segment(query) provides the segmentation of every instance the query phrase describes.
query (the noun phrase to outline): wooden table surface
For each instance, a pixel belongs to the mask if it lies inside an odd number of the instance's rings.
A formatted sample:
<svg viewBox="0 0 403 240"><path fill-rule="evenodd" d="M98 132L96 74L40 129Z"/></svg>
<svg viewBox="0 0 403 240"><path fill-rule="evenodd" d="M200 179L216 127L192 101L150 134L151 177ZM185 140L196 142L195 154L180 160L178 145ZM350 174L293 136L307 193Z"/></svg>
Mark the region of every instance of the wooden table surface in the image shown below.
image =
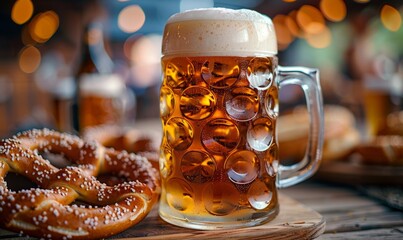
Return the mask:
<svg viewBox="0 0 403 240"><path fill-rule="evenodd" d="M376 239L387 240L392 239L394 240L403 239L403 211L390 207L382 202L365 194L360 190L366 186L355 187L344 185L338 185L311 180L280 191L284 193L310 208L314 209L324 217L326 221L326 225L325 232L318 239Z"/></svg>

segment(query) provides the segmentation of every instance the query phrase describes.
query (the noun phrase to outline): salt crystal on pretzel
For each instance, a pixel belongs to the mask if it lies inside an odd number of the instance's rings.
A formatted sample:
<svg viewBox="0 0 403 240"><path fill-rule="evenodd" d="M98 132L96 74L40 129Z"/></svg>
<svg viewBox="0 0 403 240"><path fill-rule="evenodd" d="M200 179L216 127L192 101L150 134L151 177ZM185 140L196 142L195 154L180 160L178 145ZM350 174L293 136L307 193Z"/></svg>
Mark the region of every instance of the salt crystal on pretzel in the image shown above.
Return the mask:
<svg viewBox="0 0 403 240"><path fill-rule="evenodd" d="M94 142L85 142L76 136L59 133L48 129L27 131L17 135L13 138L2 140L0 144L0 210L1 218L0 225L10 230L38 237L61 239L88 239L103 238L120 232L132 226L142 220L150 210L157 199L159 191L158 174L146 158L136 155L105 148ZM26 177L40 187L26 190L14 191L8 189L4 178L9 171L15 172ZM76 165L58 169L38 153L45 152L61 154ZM132 180L112 187L99 182L95 177L100 174L112 174ZM87 204L80 206L73 203L78 200Z"/></svg>

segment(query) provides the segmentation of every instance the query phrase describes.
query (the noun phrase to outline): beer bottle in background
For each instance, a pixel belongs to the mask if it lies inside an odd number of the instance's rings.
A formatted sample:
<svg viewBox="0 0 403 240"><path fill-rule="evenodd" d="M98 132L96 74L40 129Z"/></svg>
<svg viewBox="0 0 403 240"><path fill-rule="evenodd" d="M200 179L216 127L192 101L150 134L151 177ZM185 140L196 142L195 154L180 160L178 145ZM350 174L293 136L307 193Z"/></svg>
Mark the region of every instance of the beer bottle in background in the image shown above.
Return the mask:
<svg viewBox="0 0 403 240"><path fill-rule="evenodd" d="M113 73L113 62L105 50L103 29L101 23L91 23L86 29L83 36L82 61L76 76L77 82L77 104L75 112L77 113L74 122L77 131L82 132L85 128L98 125L111 124L118 124L123 115L124 104L122 97L125 91L125 85L122 79L117 75Z"/></svg>
<svg viewBox="0 0 403 240"><path fill-rule="evenodd" d="M83 34L82 47L82 61L77 73L77 77L78 79L84 74L98 73L103 74L111 74L113 70L113 63L111 59L105 49L103 28L102 24L97 22L93 22L88 25L85 29Z"/></svg>
<svg viewBox="0 0 403 240"><path fill-rule="evenodd" d="M91 28L91 24L86 26L82 34L81 47L80 52L81 50L81 62L78 68L78 70L75 76L76 84L75 97L74 101L72 105L73 110L73 117L72 121L73 123L73 127L75 131L79 132L79 108L78 104L79 100L79 82L82 75L97 72L97 69L91 55L91 48L89 44L89 35Z"/></svg>

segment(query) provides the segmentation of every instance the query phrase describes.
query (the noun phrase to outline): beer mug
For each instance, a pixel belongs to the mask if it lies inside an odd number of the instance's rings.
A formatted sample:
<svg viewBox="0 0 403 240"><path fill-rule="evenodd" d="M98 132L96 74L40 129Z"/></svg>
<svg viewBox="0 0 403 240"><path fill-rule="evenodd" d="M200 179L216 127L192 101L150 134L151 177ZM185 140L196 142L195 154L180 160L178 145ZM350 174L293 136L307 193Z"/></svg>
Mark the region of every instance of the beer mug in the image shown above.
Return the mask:
<svg viewBox="0 0 403 240"><path fill-rule="evenodd" d="M320 162L323 142L323 108L320 87L318 80L318 70L301 67L279 67L277 61L277 48L276 37L272 22L269 18L251 10L232 10L220 8L192 10L176 14L169 19L165 27L162 46L162 64L163 80L160 92L160 114L163 130L160 152L160 170L162 182L162 190L159 208L160 217L170 223L184 227L207 230L212 229L235 228L258 225L273 219L279 211L279 200L276 188L291 186L311 176L316 170ZM279 88L290 84L300 85L304 91L310 116L310 135L307 150L303 160L291 166L284 166L279 163L276 130L276 121L279 111Z"/></svg>
<svg viewBox="0 0 403 240"><path fill-rule="evenodd" d="M391 134L395 134L400 131L391 126L391 118L403 110L403 79L397 74L389 79L385 79L372 77L368 77L364 79L364 109L367 138L372 139L378 135Z"/></svg>
<svg viewBox="0 0 403 240"><path fill-rule="evenodd" d="M82 75L79 82L79 118L80 130L83 130L88 127L107 124L113 125L116 124L122 124L125 112L125 106L131 96L122 79L117 74L106 74L93 73Z"/></svg>

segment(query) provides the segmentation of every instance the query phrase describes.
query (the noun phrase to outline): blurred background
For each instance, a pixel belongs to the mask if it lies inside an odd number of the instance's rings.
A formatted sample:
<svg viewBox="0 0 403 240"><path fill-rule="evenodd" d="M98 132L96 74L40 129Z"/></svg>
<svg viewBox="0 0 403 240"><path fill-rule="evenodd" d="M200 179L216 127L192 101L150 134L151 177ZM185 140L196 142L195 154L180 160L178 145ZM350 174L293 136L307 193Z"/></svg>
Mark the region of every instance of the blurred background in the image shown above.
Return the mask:
<svg viewBox="0 0 403 240"><path fill-rule="evenodd" d="M385 96L390 112L402 110L403 82L403 30L401 26L403 10L403 1L349 0L182 0L73 0L67 1L1 0L0 8L0 137L6 137L22 130L34 127L49 127L71 132L78 131L79 124L74 116L76 112L78 84L83 75L90 73L107 74L111 76L108 81L123 82L125 89L123 94L120 87L116 87L119 97L111 106L122 112L123 121L130 124L139 119L159 117L159 86L161 81L160 62L161 37L166 20L174 13L194 8L205 7L250 8L267 15L273 20L278 40L280 65L300 65L319 68L324 99L326 104L336 104L348 108L360 122L365 116L365 89L380 89ZM281 96L282 112L300 103L303 98L300 90L289 88ZM106 91L99 87L98 92ZM383 104L379 109L386 109Z"/></svg>

